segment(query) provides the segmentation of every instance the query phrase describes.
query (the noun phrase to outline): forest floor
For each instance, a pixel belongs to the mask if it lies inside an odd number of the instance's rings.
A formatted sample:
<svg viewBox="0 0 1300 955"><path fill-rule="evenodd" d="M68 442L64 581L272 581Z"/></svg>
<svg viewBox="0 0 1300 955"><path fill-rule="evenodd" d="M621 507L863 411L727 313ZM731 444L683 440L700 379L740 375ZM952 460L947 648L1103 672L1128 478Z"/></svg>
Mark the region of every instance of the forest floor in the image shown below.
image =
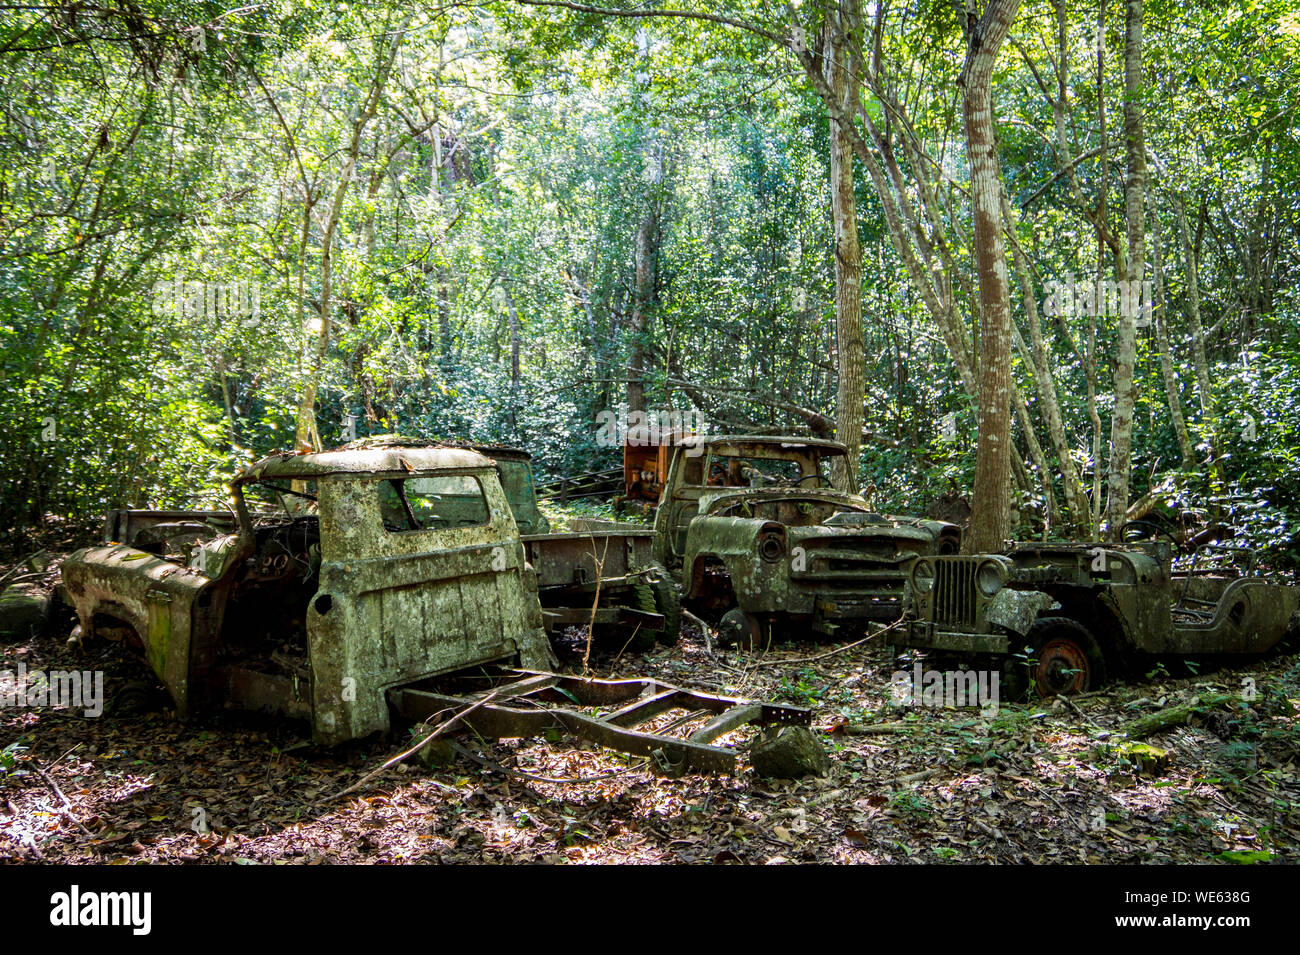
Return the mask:
<svg viewBox="0 0 1300 955"><path fill-rule="evenodd" d="M991 716L972 708L900 707L891 701L889 678L898 667L876 637L859 644L799 642L779 645L766 654L710 653L698 629L688 627L679 645L640 655L599 648L590 661L593 676L651 676L675 684L756 699L807 705L832 764L828 776L788 780L758 778L743 755L756 730L745 728L723 738L742 752L735 776L658 777L642 759L596 749L569 738L486 741L458 737L462 752L440 770L404 761L347 796L339 795L410 744L406 733L329 750L312 746L305 724L221 714L183 725L164 709L141 716L104 715L94 719L56 708L0 710L0 860L60 863L208 863L285 864L422 862L869 863L1065 862L1070 863L1295 862L1300 854L1300 657L1283 654L1186 678L1140 674L1075 699L1002 706ZM1253 680L1256 698L1146 739L1168 753L1158 764L1143 766L1122 754L1120 725L1211 691L1240 696L1244 680ZM105 669L107 690L140 674L113 646L74 652L53 636L4 647L2 668ZM562 667L581 672L581 640L560 646Z"/></svg>

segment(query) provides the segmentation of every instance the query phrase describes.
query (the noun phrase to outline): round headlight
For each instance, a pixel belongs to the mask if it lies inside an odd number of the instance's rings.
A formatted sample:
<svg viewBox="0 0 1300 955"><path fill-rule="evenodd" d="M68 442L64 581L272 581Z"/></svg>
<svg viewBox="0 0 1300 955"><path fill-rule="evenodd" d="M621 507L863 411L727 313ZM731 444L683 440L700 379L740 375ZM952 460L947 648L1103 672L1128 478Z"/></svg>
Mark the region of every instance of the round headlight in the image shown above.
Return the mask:
<svg viewBox="0 0 1300 955"><path fill-rule="evenodd" d="M783 559L785 553L784 535L778 531L765 531L761 536L758 543L759 551L763 559L773 562Z"/></svg>
<svg viewBox="0 0 1300 955"><path fill-rule="evenodd" d="M919 593L928 593L934 584L935 573L933 563L927 559L921 558L914 563L911 575L913 587Z"/></svg>
<svg viewBox="0 0 1300 955"><path fill-rule="evenodd" d="M989 560L982 563L978 568L976 574L976 583L980 593L986 597L992 597L1002 588L1005 582L1005 571L1001 564L996 561Z"/></svg>

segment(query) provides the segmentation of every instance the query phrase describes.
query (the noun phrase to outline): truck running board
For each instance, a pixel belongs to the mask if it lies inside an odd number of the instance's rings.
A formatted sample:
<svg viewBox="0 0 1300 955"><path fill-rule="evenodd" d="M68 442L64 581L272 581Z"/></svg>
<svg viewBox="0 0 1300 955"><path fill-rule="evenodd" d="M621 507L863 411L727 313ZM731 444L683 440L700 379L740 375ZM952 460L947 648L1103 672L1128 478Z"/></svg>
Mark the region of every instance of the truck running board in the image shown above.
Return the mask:
<svg viewBox="0 0 1300 955"><path fill-rule="evenodd" d="M564 731L608 748L650 758L656 770L667 776L693 772L734 774L737 754L734 748L712 745L715 739L744 725L808 725L812 714L808 708L755 702L683 689L649 679L601 680L530 671L524 677L474 694L455 696L409 687L391 689L387 695L394 712L411 721L426 721L440 714L451 715L493 696L464 717L463 726L485 737L513 738L545 735L549 731ZM687 710L682 718L651 733L634 728L670 710ZM700 723L683 738L666 735L669 730L680 730L692 723ZM574 707L591 708L586 713Z"/></svg>

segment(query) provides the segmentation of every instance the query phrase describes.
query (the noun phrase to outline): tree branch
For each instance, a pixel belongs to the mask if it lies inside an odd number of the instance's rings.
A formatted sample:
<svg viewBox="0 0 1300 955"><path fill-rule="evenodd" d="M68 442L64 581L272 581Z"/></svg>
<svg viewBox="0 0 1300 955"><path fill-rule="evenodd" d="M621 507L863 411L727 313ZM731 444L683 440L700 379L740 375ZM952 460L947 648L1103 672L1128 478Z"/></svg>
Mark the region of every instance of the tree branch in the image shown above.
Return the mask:
<svg viewBox="0 0 1300 955"><path fill-rule="evenodd" d="M634 10L622 8L609 8L561 0L514 0L518 5L567 9L579 12L621 18L677 18L702 20L736 28L768 39L783 46L789 45L787 39L755 24L715 14L694 11L667 9Z"/></svg>

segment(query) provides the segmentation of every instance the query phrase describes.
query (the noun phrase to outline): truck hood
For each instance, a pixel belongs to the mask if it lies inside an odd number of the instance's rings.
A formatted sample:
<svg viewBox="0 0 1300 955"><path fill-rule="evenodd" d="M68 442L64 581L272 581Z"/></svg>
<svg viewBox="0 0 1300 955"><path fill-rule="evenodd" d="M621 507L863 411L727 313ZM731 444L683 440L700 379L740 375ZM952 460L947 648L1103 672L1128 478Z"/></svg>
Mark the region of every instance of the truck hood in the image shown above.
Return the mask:
<svg viewBox="0 0 1300 955"><path fill-rule="evenodd" d="M820 526L838 529L847 535L869 529L874 536L884 534L917 540L933 540L946 531L959 532L958 525L916 517L888 515L872 512L861 496L827 489L773 488L764 489L746 488L728 488L704 493L700 498L699 513L705 516L715 516L725 509L743 501L758 504L781 501L798 502L803 501L841 506L852 509L834 515Z"/></svg>
<svg viewBox="0 0 1300 955"><path fill-rule="evenodd" d="M700 496L700 513L710 513L743 500L751 501L755 503L775 501L806 501L832 504L857 509L865 515L869 513L869 508L862 496L826 489L786 488L762 488L734 487L708 491Z"/></svg>

